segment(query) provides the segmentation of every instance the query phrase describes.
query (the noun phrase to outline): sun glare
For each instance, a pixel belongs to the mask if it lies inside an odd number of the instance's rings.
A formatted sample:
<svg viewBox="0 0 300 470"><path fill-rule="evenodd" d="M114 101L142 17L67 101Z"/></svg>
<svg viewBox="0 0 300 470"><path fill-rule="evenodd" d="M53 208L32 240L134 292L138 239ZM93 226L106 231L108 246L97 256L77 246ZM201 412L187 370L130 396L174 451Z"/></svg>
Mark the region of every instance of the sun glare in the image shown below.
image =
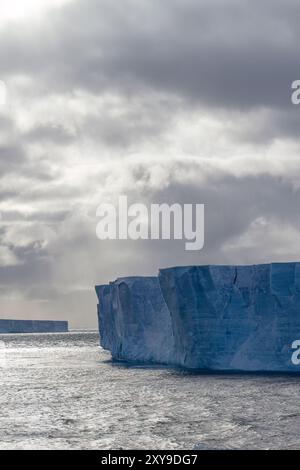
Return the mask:
<svg viewBox="0 0 300 470"><path fill-rule="evenodd" d="M13 20L23 20L35 17L40 15L50 8L58 7L66 3L71 0L0 0L0 22L2 23L6 21Z"/></svg>

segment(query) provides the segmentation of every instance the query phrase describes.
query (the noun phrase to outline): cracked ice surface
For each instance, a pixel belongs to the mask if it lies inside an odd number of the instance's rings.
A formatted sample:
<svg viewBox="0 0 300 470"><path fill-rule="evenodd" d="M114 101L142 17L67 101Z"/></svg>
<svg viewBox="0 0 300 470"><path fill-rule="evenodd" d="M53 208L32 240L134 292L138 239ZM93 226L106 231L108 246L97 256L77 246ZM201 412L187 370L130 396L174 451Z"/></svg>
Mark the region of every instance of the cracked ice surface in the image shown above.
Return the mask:
<svg viewBox="0 0 300 470"><path fill-rule="evenodd" d="M133 277L118 279L108 285L95 287L99 299L98 314L101 343L104 348L110 350L113 358L119 360L175 365L191 368L211 370L276 371L300 371L300 367L292 363L292 343L296 340L300 340L300 263L275 263L270 264L247 266L195 266L160 269L158 277Z"/></svg>

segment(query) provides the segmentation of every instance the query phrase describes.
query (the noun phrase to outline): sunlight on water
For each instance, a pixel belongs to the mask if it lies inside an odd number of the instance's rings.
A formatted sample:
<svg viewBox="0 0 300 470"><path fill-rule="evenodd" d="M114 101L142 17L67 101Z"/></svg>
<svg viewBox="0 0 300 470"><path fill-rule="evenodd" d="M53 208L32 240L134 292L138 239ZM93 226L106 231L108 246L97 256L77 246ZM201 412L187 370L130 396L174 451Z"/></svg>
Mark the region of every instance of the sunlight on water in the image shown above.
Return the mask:
<svg viewBox="0 0 300 470"><path fill-rule="evenodd" d="M299 448L298 430L300 426L300 415L298 401L300 390L300 378L291 376L247 376L197 375L182 371L159 368L126 367L120 364L111 364L109 354L99 348L97 333L69 333L42 335L1 335L1 353L5 359L1 364L0 449L28 449L33 448L48 449L128 449L149 448L153 449L276 448Z"/></svg>

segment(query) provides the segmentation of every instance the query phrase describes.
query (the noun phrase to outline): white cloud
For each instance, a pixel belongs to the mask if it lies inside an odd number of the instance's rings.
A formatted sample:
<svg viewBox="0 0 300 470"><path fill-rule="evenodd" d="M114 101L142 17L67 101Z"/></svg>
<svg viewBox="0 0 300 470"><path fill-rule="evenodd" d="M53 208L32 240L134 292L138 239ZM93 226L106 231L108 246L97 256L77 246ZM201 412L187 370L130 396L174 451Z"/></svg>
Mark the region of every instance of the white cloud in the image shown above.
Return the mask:
<svg viewBox="0 0 300 470"><path fill-rule="evenodd" d="M0 112L0 206L3 216L0 226L1 304L5 297L10 315L23 316L24 306L35 315L55 317L65 315L77 326L96 325L94 285L126 274L155 274L159 267L178 264L254 262L298 258L300 217L299 209L300 166L299 113L295 106L290 110L290 79L299 78L292 45L298 42L297 4L290 0L282 7L279 2L265 0L259 4L231 0L224 6L219 2L144 2L133 0L114 2L105 0L49 1L22 1L8 0L0 3L0 42L3 48L0 75L9 90L8 106ZM116 201L119 194L127 194L132 202L197 202L206 204L206 243L203 251L192 256L178 243L102 243L95 237L96 207L103 201ZM185 35L180 35L184 23Z"/></svg>
<svg viewBox="0 0 300 470"><path fill-rule="evenodd" d="M16 266L20 264L21 264L21 262L9 247L5 246L0 246L0 268L7 267Z"/></svg>
<svg viewBox="0 0 300 470"><path fill-rule="evenodd" d="M71 0L1 0L0 7L0 25L10 20L17 21L31 20L36 18L46 13L48 9L60 7Z"/></svg>

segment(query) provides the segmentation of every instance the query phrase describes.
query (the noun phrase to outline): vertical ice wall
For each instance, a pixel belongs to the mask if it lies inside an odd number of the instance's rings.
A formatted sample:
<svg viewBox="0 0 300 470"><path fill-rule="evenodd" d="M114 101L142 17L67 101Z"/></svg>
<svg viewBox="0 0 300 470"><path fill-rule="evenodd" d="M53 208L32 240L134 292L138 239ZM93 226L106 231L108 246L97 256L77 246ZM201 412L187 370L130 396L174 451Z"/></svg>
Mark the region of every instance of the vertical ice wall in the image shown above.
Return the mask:
<svg viewBox="0 0 300 470"><path fill-rule="evenodd" d="M147 278L137 277L118 280L108 286L97 287L99 302L99 320L102 345L112 352L113 357L129 360L175 364L186 367L213 370L240 370L299 371L291 360L293 352L292 343L300 338L300 263L276 263L270 264L247 266L197 266L169 268L160 270L158 278Z"/></svg>
<svg viewBox="0 0 300 470"><path fill-rule="evenodd" d="M171 363L174 352L174 345L170 314L161 293L158 278L154 277L130 277L118 279L108 285L97 286L96 291L99 299L98 310L99 327L102 347L111 351L113 357L117 359L157 363L158 362Z"/></svg>

